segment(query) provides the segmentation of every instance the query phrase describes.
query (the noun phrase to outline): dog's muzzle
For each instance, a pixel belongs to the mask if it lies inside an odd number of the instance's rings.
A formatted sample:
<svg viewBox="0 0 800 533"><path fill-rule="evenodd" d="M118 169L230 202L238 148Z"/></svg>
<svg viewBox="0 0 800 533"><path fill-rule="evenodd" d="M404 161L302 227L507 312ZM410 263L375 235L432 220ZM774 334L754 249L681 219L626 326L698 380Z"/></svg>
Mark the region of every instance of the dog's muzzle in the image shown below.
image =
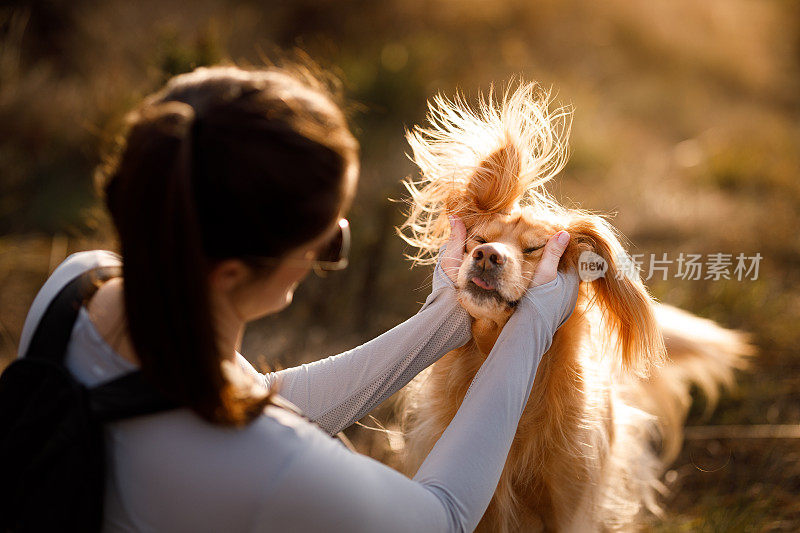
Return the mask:
<svg viewBox="0 0 800 533"><path fill-rule="evenodd" d="M512 302L502 296L498 289L500 284L503 270L508 261L508 257L501 246L487 243L475 247L472 251L471 258L471 263L468 273L469 280L467 290L473 297L491 299L514 307L517 302Z"/></svg>

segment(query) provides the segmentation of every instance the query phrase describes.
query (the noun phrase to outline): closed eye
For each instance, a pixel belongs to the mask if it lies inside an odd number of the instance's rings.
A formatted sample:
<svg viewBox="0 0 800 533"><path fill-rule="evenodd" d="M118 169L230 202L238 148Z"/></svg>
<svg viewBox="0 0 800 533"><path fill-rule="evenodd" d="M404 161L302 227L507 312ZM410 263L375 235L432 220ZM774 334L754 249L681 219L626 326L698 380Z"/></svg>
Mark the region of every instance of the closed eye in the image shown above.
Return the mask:
<svg viewBox="0 0 800 533"><path fill-rule="evenodd" d="M483 238L479 236L474 236L473 239L474 240L480 244L485 244L487 241Z"/></svg>
<svg viewBox="0 0 800 533"><path fill-rule="evenodd" d="M546 245L544 244L541 245L527 248L523 250L524 255L525 254L529 254L534 252L544 247Z"/></svg>

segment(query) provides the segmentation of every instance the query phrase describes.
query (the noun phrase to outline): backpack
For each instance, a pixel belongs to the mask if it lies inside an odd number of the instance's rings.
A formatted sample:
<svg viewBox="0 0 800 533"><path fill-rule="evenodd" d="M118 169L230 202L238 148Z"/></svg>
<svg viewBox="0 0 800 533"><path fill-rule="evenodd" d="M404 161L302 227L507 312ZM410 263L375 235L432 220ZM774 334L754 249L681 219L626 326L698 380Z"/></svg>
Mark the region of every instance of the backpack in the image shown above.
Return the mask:
<svg viewBox="0 0 800 533"><path fill-rule="evenodd" d="M49 304L34 333L27 352L10 364L0 376L0 533L44 531L99 531L102 523L105 475L103 424L175 408L156 392L137 370L89 389L77 381L64 365L66 349L80 308L97 290L96 280L104 281L121 274L121 267L94 268L71 280Z"/></svg>

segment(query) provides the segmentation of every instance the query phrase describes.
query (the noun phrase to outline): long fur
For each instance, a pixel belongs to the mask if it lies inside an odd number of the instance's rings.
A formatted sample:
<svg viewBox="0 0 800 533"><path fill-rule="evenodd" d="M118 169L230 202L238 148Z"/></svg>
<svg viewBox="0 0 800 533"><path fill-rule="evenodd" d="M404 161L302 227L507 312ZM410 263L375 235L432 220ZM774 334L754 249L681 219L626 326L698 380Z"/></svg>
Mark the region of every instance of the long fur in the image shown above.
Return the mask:
<svg viewBox="0 0 800 533"><path fill-rule="evenodd" d="M439 94L429 104L428 127L414 127L406 136L422 177L419 181L408 180L403 183L411 197L411 208L406 221L400 229L400 236L417 250L412 259L421 264L429 264L435 261L435 253L447 239L449 231L447 214L458 214L467 224L486 213L502 212L519 203L546 205L554 204L541 186L561 171L567 160L567 142L571 126L571 111L565 107L552 108L550 93L536 84L521 82L516 89L503 91L499 105L493 87L487 97L480 96L476 109L471 109L460 95L451 100ZM473 195L465 194L470 189Z"/></svg>
<svg viewBox="0 0 800 533"><path fill-rule="evenodd" d="M458 214L470 228L489 219L530 226L535 235L567 229L572 237L559 268L576 267L580 253L589 250L603 257L610 267L603 278L581 285L576 311L557 332L541 363L495 495L478 529L486 531L524 531L553 530L576 531L617 530L630 528L645 507L658 515L659 475L680 449L682 425L690 403L689 388L695 382L713 402L720 386L733 384L733 368L742 368L753 351L744 335L654 301L637 275L619 275L624 249L612 226L600 216L559 206L542 187L564 166L570 117L565 108L551 109L550 95L534 84L522 82L506 90L498 100L492 92L472 111L461 98L450 100L438 96L430 106L429 127L415 129L407 134L422 178L405 183L411 196L411 208L401 234L417 249L414 260L429 262L448 235L447 214ZM402 415L407 439L403 462L409 474L416 470L457 411L472 380L512 311L488 317L474 305L466 307L473 316L473 341L447 354L407 388ZM524 265L509 285L523 291L527 284Z"/></svg>

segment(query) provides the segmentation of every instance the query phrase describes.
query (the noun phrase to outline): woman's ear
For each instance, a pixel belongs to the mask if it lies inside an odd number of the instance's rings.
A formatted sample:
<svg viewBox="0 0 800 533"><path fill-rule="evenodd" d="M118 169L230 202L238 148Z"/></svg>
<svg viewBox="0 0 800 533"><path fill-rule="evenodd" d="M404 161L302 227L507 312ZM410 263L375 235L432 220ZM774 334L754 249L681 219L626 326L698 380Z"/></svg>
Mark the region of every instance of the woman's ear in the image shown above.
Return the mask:
<svg viewBox="0 0 800 533"><path fill-rule="evenodd" d="M237 288L243 284L251 280L253 276L252 268L248 266L239 259L225 259L217 263L211 267L208 277L210 287L214 290L222 292L229 292Z"/></svg>
<svg viewBox="0 0 800 533"><path fill-rule="evenodd" d="M590 284L593 299L602 311L605 324L620 355L623 369L646 377L651 367L664 363L666 353L663 338L652 309L655 302L640 279L638 272L630 268L628 256L611 226L601 217L594 215L582 215L573 219L567 229L572 237L569 254L565 259L576 267L582 279Z"/></svg>

